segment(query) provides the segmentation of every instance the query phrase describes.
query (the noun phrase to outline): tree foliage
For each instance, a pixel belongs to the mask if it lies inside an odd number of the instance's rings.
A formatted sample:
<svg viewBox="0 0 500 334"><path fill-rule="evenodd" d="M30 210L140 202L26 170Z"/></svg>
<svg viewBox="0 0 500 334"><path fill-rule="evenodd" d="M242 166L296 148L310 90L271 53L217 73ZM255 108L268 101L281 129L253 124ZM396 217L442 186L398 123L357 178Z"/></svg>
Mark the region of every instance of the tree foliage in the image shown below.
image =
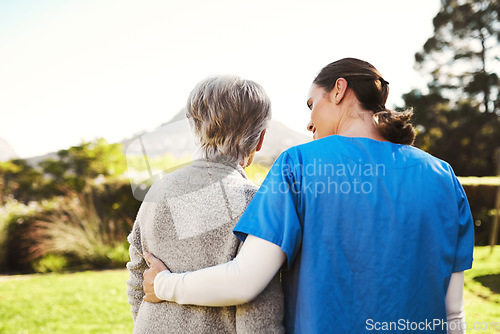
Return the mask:
<svg viewBox="0 0 500 334"><path fill-rule="evenodd" d="M414 107L416 125L419 133L415 145L449 162L459 175L494 175L496 171L495 151L500 147L500 127L499 78L498 71L500 64L500 2L492 0L441 0L441 8L433 20L434 33L424 45L422 51L415 55L416 66L421 72L429 74L428 93L424 94L416 90L403 95L406 107Z"/></svg>
<svg viewBox="0 0 500 334"><path fill-rule="evenodd" d="M86 185L100 179L119 177L128 168L121 144L108 144L103 138L90 142L84 142L77 146L58 151L57 158L48 158L39 163L39 166L33 166L23 159L16 159L0 163L0 205L6 202L9 197L25 203L53 197L59 195L63 195L68 191L83 191Z"/></svg>
<svg viewBox="0 0 500 334"><path fill-rule="evenodd" d="M81 145L72 147L66 150L57 151L58 159L46 159L40 163L45 175L51 179L54 186L77 191L82 191L88 182L95 179L100 176L104 177L120 175L126 170L126 160L124 155L122 146L119 144L108 144L105 139L101 138L93 142L83 142Z"/></svg>
<svg viewBox="0 0 500 334"><path fill-rule="evenodd" d="M21 201L37 200L42 198L38 195L43 191L45 184L42 172L30 165L23 159L14 159L6 162L0 162L0 205L2 205L10 198L15 198Z"/></svg>
<svg viewBox="0 0 500 334"><path fill-rule="evenodd" d="M493 0L441 0L442 8L433 20L434 34L423 46L423 50L415 55L417 67L425 70L429 70L432 76L432 81L428 87L438 89L444 94L456 99L461 95L481 101L481 111L492 112L499 107L497 100L499 79L494 69L498 67L500 52L498 45L500 38L500 2Z"/></svg>

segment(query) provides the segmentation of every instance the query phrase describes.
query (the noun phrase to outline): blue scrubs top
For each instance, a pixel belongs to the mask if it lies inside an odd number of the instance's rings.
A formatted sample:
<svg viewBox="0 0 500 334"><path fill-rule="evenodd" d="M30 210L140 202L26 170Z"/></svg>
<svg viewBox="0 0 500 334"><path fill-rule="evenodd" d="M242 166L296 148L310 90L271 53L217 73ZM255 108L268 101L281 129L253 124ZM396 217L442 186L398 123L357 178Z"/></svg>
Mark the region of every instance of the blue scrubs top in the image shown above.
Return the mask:
<svg viewBox="0 0 500 334"><path fill-rule="evenodd" d="M451 273L471 269L473 248L473 222L466 196L450 165L414 147L362 138L351 138L334 135L291 148L281 154L272 167L261 187L234 229L235 234L243 241L248 233L277 244L287 254L287 263L282 278L286 306L285 325L288 333L409 333L413 332L446 333L445 298Z"/></svg>

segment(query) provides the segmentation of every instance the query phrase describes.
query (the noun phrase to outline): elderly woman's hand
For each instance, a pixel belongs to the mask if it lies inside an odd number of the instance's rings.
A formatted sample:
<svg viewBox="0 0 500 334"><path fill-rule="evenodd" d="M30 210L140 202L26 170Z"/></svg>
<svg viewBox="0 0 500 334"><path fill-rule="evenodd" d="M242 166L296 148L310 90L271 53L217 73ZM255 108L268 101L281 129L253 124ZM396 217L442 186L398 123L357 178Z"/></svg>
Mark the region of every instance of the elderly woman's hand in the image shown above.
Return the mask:
<svg viewBox="0 0 500 334"><path fill-rule="evenodd" d="M143 288L145 295L142 300L149 302L156 303L163 302L156 295L154 289L154 282L156 275L160 272L168 269L163 262L155 257L151 254L145 251L144 256L145 261L150 264L150 268L145 271L143 275L144 278L143 283Z"/></svg>

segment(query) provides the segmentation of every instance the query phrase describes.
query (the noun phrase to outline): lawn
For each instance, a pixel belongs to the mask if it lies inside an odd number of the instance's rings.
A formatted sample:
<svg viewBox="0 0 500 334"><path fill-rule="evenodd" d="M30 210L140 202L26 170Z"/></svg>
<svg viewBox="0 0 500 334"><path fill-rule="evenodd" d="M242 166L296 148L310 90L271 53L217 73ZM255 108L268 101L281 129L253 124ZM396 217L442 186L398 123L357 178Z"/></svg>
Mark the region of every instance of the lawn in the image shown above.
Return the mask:
<svg viewBox="0 0 500 334"><path fill-rule="evenodd" d="M108 271L91 271L67 274L53 274L18 276L6 281L0 281L0 333L4 334L11 333L79 333L132 333L133 325L126 294L126 280L128 275L126 270L110 270Z"/></svg>
<svg viewBox="0 0 500 334"><path fill-rule="evenodd" d="M65 274L53 274L0 277L0 334L20 333L131 333L133 325L125 292L126 288L125 282L128 276L126 270L110 270L108 271L93 271ZM497 246L491 256L489 247L476 247L473 270L466 271L465 298L466 319L470 327L475 323L500 322L500 246ZM467 333L500 333L500 330L494 331L471 330Z"/></svg>
<svg viewBox="0 0 500 334"><path fill-rule="evenodd" d="M500 333L500 246L496 246L492 254L490 254L491 247L486 246L484 247L475 247L473 268L465 272L465 286L464 297L466 316L466 320L470 328L475 323L482 323L485 329L485 322L496 322L496 330L471 330L466 333Z"/></svg>

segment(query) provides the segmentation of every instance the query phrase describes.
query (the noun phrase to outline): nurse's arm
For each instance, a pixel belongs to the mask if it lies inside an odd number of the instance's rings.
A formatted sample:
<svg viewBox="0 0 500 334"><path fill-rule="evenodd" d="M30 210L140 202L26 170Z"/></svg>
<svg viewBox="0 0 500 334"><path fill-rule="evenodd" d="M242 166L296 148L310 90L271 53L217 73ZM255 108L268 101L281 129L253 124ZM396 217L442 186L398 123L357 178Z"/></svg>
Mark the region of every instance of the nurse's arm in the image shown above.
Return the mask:
<svg viewBox="0 0 500 334"><path fill-rule="evenodd" d="M464 271L452 273L449 284L445 300L448 326L448 334L465 334L465 326L464 328L465 317L463 297L464 281Z"/></svg>
<svg viewBox="0 0 500 334"><path fill-rule="evenodd" d="M231 261L220 265L186 273L171 273L167 270L160 272L154 279L154 292L159 299L184 304L208 306L227 306L247 303L256 297L262 292L279 270L287 256L278 245L254 236L248 235L238 255Z"/></svg>

